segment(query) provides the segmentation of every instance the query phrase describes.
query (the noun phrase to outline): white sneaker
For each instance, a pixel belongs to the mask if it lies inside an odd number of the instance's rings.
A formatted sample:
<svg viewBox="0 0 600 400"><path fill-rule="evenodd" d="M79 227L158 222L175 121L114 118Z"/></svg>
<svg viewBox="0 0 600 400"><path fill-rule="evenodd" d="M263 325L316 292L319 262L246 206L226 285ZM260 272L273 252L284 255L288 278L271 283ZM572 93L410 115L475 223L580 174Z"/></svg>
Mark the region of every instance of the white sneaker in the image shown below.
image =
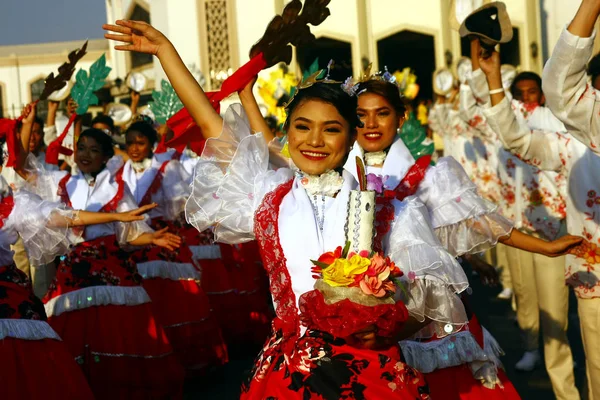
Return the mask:
<svg viewBox="0 0 600 400"><path fill-rule="evenodd" d="M504 288L497 296L498 299L505 300L511 300L513 296L513 292L512 288Z"/></svg>
<svg viewBox="0 0 600 400"><path fill-rule="evenodd" d="M538 350L530 351L525 352L521 360L516 363L515 368L520 371L531 372L537 367L541 365L541 356Z"/></svg>

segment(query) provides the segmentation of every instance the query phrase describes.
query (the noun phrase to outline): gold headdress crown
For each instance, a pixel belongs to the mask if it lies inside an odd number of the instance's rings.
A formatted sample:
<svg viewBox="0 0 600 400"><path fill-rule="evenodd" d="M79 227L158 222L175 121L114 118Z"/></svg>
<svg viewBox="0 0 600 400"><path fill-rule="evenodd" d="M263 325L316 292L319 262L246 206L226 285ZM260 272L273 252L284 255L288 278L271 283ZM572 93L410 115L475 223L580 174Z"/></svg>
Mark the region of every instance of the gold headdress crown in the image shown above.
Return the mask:
<svg viewBox="0 0 600 400"><path fill-rule="evenodd" d="M352 95L358 95L360 84L372 80L376 80L390 83L398 87L401 95L409 99L415 98L418 93L419 88L416 84L416 76L410 70L410 68L406 68L402 71L397 71L393 74L389 72L388 68L384 66L384 71L372 73L372 64L369 64L358 79L356 80L351 77L347 78L342 87L346 92Z"/></svg>
<svg viewBox="0 0 600 400"><path fill-rule="evenodd" d="M310 87L317 83L321 83L334 84L341 85L345 91L341 81L337 81L330 78L331 69L332 69L334 65L334 61L332 59L328 64L327 69L318 70L299 83L292 91L290 98L283 107L287 109L292 102L299 91ZM325 75L322 79L323 73Z"/></svg>

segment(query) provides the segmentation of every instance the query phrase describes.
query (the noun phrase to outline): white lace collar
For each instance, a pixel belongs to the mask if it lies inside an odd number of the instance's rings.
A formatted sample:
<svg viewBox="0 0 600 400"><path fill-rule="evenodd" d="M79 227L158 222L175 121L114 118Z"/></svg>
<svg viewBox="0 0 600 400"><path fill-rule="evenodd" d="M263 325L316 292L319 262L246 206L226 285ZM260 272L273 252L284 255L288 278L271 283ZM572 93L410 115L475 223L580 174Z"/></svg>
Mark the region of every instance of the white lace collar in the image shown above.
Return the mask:
<svg viewBox="0 0 600 400"><path fill-rule="evenodd" d="M131 161L131 165L133 170L137 173L141 173L145 171L151 167L152 163L152 159L150 158L145 158L142 162L137 162Z"/></svg>
<svg viewBox="0 0 600 400"><path fill-rule="evenodd" d="M320 175L309 175L299 171L296 172L297 175L301 184L309 195L320 195L330 197L334 197L339 192L343 185L344 180L340 174L336 170L331 170Z"/></svg>
<svg viewBox="0 0 600 400"><path fill-rule="evenodd" d="M364 157L365 162L367 166L381 166L383 165L385 160L386 160L387 154L385 151L379 151L377 152L365 152Z"/></svg>

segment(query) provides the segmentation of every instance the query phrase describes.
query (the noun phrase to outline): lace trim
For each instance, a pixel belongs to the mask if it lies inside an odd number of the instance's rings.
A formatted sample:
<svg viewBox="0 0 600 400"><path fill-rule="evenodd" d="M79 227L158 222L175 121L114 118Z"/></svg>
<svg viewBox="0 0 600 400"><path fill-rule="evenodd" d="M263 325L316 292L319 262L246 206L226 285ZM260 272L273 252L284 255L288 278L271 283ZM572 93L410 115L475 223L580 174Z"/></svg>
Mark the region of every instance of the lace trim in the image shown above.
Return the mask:
<svg viewBox="0 0 600 400"><path fill-rule="evenodd" d="M23 319L0 319L0 340L10 337L13 338L27 340L40 340L47 339L62 340L59 336L50 326L46 321Z"/></svg>
<svg viewBox="0 0 600 400"><path fill-rule="evenodd" d="M407 364L423 373L430 373L436 370L446 368L452 367L476 361L487 362L492 362L498 367L502 368L502 364L499 357L505 354L497 342L487 330L483 327L484 337L484 349L481 348L472 334L468 331L462 331L438 340L427 342L418 342L409 340L401 341L400 345Z"/></svg>
<svg viewBox="0 0 600 400"><path fill-rule="evenodd" d="M159 278L174 280L200 280L201 276L200 272L190 263L179 263L162 260L156 260L154 261L143 262L137 264L138 272L144 279Z"/></svg>
<svg viewBox="0 0 600 400"><path fill-rule="evenodd" d="M138 286L132 287L110 286L95 286L78 290L60 295L49 300L45 305L46 313L48 317L57 316L65 312L82 309L94 306L111 305L127 305L132 306L147 303L151 301L143 287Z"/></svg>
<svg viewBox="0 0 600 400"><path fill-rule="evenodd" d="M255 215L255 235L261 249L261 255L270 280L270 289L277 316L280 322L284 337L291 338L295 336L299 338L300 332L299 312L296 305L296 297L292 288L291 278L287 269L287 263L279 239L278 222L280 205L285 196L292 188L293 180L290 180L265 196ZM288 340L292 348L288 349L292 354L295 340Z"/></svg>
<svg viewBox="0 0 600 400"><path fill-rule="evenodd" d="M193 258L198 261L205 260L212 260L221 258L221 250L219 245L201 245L197 246L189 246L192 253Z"/></svg>

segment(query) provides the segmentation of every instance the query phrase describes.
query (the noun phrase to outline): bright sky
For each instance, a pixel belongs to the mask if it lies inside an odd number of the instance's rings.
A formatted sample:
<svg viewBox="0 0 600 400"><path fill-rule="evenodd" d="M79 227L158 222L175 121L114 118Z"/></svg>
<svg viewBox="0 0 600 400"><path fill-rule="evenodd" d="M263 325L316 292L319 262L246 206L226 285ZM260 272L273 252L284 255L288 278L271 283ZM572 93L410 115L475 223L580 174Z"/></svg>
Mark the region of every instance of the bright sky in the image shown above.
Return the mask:
<svg viewBox="0 0 600 400"><path fill-rule="evenodd" d="M68 41L103 38L103 32L101 27L106 21L105 0L0 0L0 45L12 45Z"/></svg>

